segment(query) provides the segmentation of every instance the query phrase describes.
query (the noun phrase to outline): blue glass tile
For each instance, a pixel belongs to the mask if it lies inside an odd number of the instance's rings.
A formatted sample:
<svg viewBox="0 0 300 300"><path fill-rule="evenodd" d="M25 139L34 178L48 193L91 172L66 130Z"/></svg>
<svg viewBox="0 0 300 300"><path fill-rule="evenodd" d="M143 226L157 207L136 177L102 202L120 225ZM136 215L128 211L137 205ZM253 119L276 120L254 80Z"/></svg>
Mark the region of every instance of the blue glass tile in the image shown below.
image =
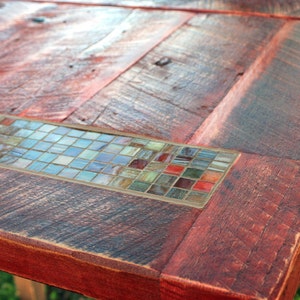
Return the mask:
<svg viewBox="0 0 300 300"><path fill-rule="evenodd" d="M121 155L117 155L113 160L112 162L115 164L123 165L127 165L131 160L131 157Z"/></svg>
<svg viewBox="0 0 300 300"><path fill-rule="evenodd" d="M67 165L75 158L73 157L63 155L59 155L53 162L53 164L66 165Z"/></svg>
<svg viewBox="0 0 300 300"><path fill-rule="evenodd" d="M122 167L120 166L109 165L103 170L103 174L104 173L112 175L117 175L122 171Z"/></svg>
<svg viewBox="0 0 300 300"><path fill-rule="evenodd" d="M63 135L67 134L71 129L67 127L57 127L53 132L53 133Z"/></svg>
<svg viewBox="0 0 300 300"><path fill-rule="evenodd" d="M105 134L101 134L98 138L99 141L108 142L112 141L114 138L114 136L113 135Z"/></svg>
<svg viewBox="0 0 300 300"><path fill-rule="evenodd" d="M42 170L44 172L48 174L57 175L63 168L63 166L51 164L50 163L47 167Z"/></svg>
<svg viewBox="0 0 300 300"><path fill-rule="evenodd" d="M127 137L116 137L113 142L115 144L125 145L129 145L131 143L132 139L133 138Z"/></svg>
<svg viewBox="0 0 300 300"><path fill-rule="evenodd" d="M50 148L49 147L49 152L54 153L60 154L64 153L67 149L68 147L67 145L63 145L56 143Z"/></svg>
<svg viewBox="0 0 300 300"><path fill-rule="evenodd" d="M90 150L85 150L77 157L86 159L90 160L94 159L98 154L98 151Z"/></svg>
<svg viewBox="0 0 300 300"><path fill-rule="evenodd" d="M33 150L30 150L26 152L23 156L23 158L29 159L32 160L36 160L40 155L41 157L42 152Z"/></svg>
<svg viewBox="0 0 300 300"><path fill-rule="evenodd" d="M26 148L32 148L38 141L34 139L26 139L20 143L20 146Z"/></svg>
<svg viewBox="0 0 300 300"><path fill-rule="evenodd" d="M86 170L94 172L99 172L103 170L107 165L99 162L93 162L89 164L86 168Z"/></svg>
<svg viewBox="0 0 300 300"><path fill-rule="evenodd" d="M75 169L69 168L65 168L59 173L59 177L60 176L68 178L74 178L79 172L80 171Z"/></svg>
<svg viewBox="0 0 300 300"><path fill-rule="evenodd" d="M12 125L16 127L23 128L25 128L29 122L26 120L16 120Z"/></svg>
<svg viewBox="0 0 300 300"><path fill-rule="evenodd" d="M81 137L84 133L84 131L72 129L72 130L69 131L67 135L73 137Z"/></svg>
<svg viewBox="0 0 300 300"><path fill-rule="evenodd" d="M40 140L41 140L46 136L47 136L48 133L47 132L43 132L37 131L35 132L31 135L30 136L31 139Z"/></svg>
<svg viewBox="0 0 300 300"><path fill-rule="evenodd" d="M44 123L40 122L30 121L32 122L27 122L29 123L25 126L29 129L36 130L40 128L43 124Z"/></svg>
<svg viewBox="0 0 300 300"><path fill-rule="evenodd" d="M59 141L62 137L63 136L56 134L52 133L50 134L44 138L44 141L51 142L55 142Z"/></svg>
<svg viewBox="0 0 300 300"><path fill-rule="evenodd" d="M85 132L81 137L81 138L95 140L100 137L101 134L94 132Z"/></svg>
<svg viewBox="0 0 300 300"><path fill-rule="evenodd" d="M201 150L199 154L197 156L200 158L204 158L212 160L217 154L217 152L212 151L204 149L205 150Z"/></svg>
<svg viewBox="0 0 300 300"><path fill-rule="evenodd" d="M67 149L64 153L64 155L72 156L75 157L79 155L83 150L82 148L71 147Z"/></svg>
<svg viewBox="0 0 300 300"><path fill-rule="evenodd" d="M92 142L91 140L83 139L79 139L72 145L74 146L82 148L87 148Z"/></svg>
<svg viewBox="0 0 300 300"><path fill-rule="evenodd" d="M88 160L84 159L76 158L78 159L74 159L70 164L70 166L78 169L84 169L89 162Z"/></svg>
<svg viewBox="0 0 300 300"><path fill-rule="evenodd" d="M43 170L47 165L47 164L43 162L36 161L34 162L27 167L28 170L39 172Z"/></svg>
<svg viewBox="0 0 300 300"><path fill-rule="evenodd" d="M38 159L40 161L48 163L52 162L57 156L57 154L49 153L45 153L41 155Z"/></svg>
<svg viewBox="0 0 300 300"><path fill-rule="evenodd" d="M108 144L103 142L97 141L93 142L88 148L88 149L95 150L99 151L100 150L104 148L104 147Z"/></svg>
<svg viewBox="0 0 300 300"><path fill-rule="evenodd" d="M13 149L9 151L9 154L15 157L22 157L27 151L27 149L17 148L13 148Z"/></svg>
<svg viewBox="0 0 300 300"><path fill-rule="evenodd" d="M73 144L73 143L77 141L77 139L73 137L72 137L65 136L61 138L58 142L58 144L69 145L69 146Z"/></svg>
<svg viewBox="0 0 300 300"><path fill-rule="evenodd" d="M51 132L53 130L57 128L58 127L50 124L46 124L42 126L39 128L39 131L47 132Z"/></svg>
<svg viewBox="0 0 300 300"><path fill-rule="evenodd" d="M47 151L52 145L51 143L45 142L38 142L33 148L33 149L43 151Z"/></svg>
<svg viewBox="0 0 300 300"><path fill-rule="evenodd" d="M114 153L116 154L120 152L123 148L121 145L111 144L109 144L109 145L105 147L105 151L107 152Z"/></svg>
<svg viewBox="0 0 300 300"><path fill-rule="evenodd" d="M76 177L76 179L90 182L97 174L94 172L85 171L81 171Z"/></svg>
<svg viewBox="0 0 300 300"><path fill-rule="evenodd" d="M104 152L102 153L101 153L95 158L97 161L106 162L110 162L113 158L116 155L109 153Z"/></svg>
<svg viewBox="0 0 300 300"><path fill-rule="evenodd" d="M184 147L180 150L179 155L190 157L196 156L194 155L196 154L198 150L197 148L188 147Z"/></svg>
<svg viewBox="0 0 300 300"><path fill-rule="evenodd" d="M22 158L20 158L18 159L10 165L20 168L25 168L30 164L32 163L32 160L24 159Z"/></svg>
<svg viewBox="0 0 300 300"><path fill-rule="evenodd" d="M18 158L10 155L6 155L2 157L0 157L0 163L4 163L8 165L9 165L16 161Z"/></svg>
<svg viewBox="0 0 300 300"><path fill-rule="evenodd" d="M114 177L110 175L103 174L99 174L91 181L94 183L105 185L107 185L111 182Z"/></svg>
<svg viewBox="0 0 300 300"><path fill-rule="evenodd" d="M19 131L15 133L15 136L20 137L29 137L34 131L26 129L20 129Z"/></svg>

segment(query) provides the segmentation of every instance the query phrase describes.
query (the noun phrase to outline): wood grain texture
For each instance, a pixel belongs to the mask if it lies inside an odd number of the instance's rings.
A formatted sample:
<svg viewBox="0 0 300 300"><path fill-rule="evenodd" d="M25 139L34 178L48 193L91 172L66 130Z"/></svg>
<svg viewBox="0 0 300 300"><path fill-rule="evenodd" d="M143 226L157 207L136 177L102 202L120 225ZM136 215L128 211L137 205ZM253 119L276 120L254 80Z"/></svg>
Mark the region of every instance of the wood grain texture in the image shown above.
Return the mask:
<svg viewBox="0 0 300 300"><path fill-rule="evenodd" d="M162 11L152 12L147 11L107 7L85 7L81 6L25 3L21 3L21 9L16 8L20 2L4 3L2 10L15 18L0 31L0 53L0 106L1 112L44 118L54 120L62 120L96 93L128 68L193 15L188 13Z"/></svg>
<svg viewBox="0 0 300 300"><path fill-rule="evenodd" d="M188 1L184 0L143 0L139 1L135 0L75 0L75 2L79 3L107 5L114 5L134 7L143 7L167 9L191 10L196 11L217 11L229 13L245 13L262 14L280 16L291 16L300 17L300 4L299 0L290 0L286 1L276 0L266 0L262 1L258 0L253 0L249 1L245 0L205 0L192 0ZM74 3L74 0L51 0L55 2L70 2Z"/></svg>
<svg viewBox="0 0 300 300"><path fill-rule="evenodd" d="M284 289L287 285L290 292L286 300L292 299L291 295L295 294L299 281L299 273L296 280L291 278L289 273L296 265L294 255L299 255L300 242L299 237L300 224L299 220L300 172L300 163L295 161L243 154L227 176L222 185L213 196L207 208L199 217L173 256L168 265L163 271L162 280L162 299L223 299L227 299L225 291L230 292L242 299L276 299L282 295Z"/></svg>
<svg viewBox="0 0 300 300"><path fill-rule="evenodd" d="M83 105L66 120L68 122L88 124L116 129L121 131L139 133L154 137L175 141L183 142L188 140L252 63L284 23L280 20L251 17L244 17L217 15L197 15L108 86ZM154 64L164 57L170 60L168 64L161 66Z"/></svg>
<svg viewBox="0 0 300 300"><path fill-rule="evenodd" d="M108 299L156 299L155 295L158 291L158 275L200 212L196 209L149 199L141 198L51 179L7 170L0 168L0 239L1 249L0 269L43 282L83 293L93 297ZM104 292L106 288L108 297Z"/></svg>
<svg viewBox="0 0 300 300"><path fill-rule="evenodd" d="M267 55L271 57L269 64L265 69L252 80L251 76L237 88L214 112L198 130L190 141L192 143L199 143L213 146L233 148L243 151L266 155L290 158L300 160L300 87L299 83L300 73L300 21L287 24L289 28L279 44L275 46L275 52L271 50ZM250 80L250 85L246 82Z"/></svg>

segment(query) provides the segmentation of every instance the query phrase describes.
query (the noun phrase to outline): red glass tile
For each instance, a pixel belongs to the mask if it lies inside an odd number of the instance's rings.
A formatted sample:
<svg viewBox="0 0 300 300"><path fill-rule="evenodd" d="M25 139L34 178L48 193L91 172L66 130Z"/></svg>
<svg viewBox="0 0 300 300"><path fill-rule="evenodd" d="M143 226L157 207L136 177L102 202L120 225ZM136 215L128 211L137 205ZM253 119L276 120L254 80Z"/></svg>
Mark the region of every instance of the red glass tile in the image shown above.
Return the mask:
<svg viewBox="0 0 300 300"><path fill-rule="evenodd" d="M190 179L184 178L179 178L175 184L174 186L177 187L185 189L190 189L195 182L195 181Z"/></svg>
<svg viewBox="0 0 300 300"><path fill-rule="evenodd" d="M224 174L225 173L212 171L206 170L208 171L205 171L203 175L202 175L200 179L207 182L215 183L219 181Z"/></svg>
<svg viewBox="0 0 300 300"><path fill-rule="evenodd" d="M12 123L16 121L14 119L6 118L2 120L0 124L8 126L12 124Z"/></svg>
<svg viewBox="0 0 300 300"><path fill-rule="evenodd" d="M148 163L148 161L140 159L136 159L132 161L129 166L130 167L138 169L144 169Z"/></svg>
<svg viewBox="0 0 300 300"><path fill-rule="evenodd" d="M172 159L173 157L174 156L168 153L160 153L155 157L155 161L164 162L170 162Z"/></svg>
<svg viewBox="0 0 300 300"><path fill-rule="evenodd" d="M193 190L194 190L206 192L210 192L214 185L213 183L203 181L199 181L194 185Z"/></svg>
<svg viewBox="0 0 300 300"><path fill-rule="evenodd" d="M164 173L176 175L180 175L183 171L184 170L184 166L174 165L170 165L165 169Z"/></svg>

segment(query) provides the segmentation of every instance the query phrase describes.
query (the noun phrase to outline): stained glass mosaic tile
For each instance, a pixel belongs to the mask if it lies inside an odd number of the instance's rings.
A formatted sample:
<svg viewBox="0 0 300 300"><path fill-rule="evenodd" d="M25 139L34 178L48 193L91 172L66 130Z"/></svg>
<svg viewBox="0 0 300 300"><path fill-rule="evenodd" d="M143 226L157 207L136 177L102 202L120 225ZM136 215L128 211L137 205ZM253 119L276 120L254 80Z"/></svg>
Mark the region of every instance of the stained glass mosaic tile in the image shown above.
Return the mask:
<svg viewBox="0 0 300 300"><path fill-rule="evenodd" d="M122 134L92 131L86 128L78 128L74 126L62 125L4 116L0 116L0 165L4 167L13 168L70 181L82 183L155 199L183 204L201 208L205 206L215 189L222 180L238 156L238 153L219 149L209 149L160 141Z"/></svg>

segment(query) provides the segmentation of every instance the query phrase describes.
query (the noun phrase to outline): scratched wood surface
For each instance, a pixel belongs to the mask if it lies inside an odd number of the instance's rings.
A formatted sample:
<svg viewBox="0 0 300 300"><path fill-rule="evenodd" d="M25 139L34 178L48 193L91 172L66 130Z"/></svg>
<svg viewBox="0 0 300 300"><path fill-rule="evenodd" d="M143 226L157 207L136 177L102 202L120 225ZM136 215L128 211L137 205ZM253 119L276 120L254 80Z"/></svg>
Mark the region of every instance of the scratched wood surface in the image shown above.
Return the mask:
<svg viewBox="0 0 300 300"><path fill-rule="evenodd" d="M300 17L300 4L299 0L290 0L286 1L276 0L266 0L262 1L258 0L253 0L249 1L245 0L216 0L212 1L204 0L193 0L189 1L183 0L143 0L139 1L133 0L75 0L78 3L91 3L105 5L114 5L134 7L143 7L169 9L189 10L198 11L212 11L238 13L245 13L262 14L280 16L289 16ZM74 3L74 0L57 0L60 2L70 2ZM51 0L52 1L57 2L58 1ZM48 0L41 0L46 1Z"/></svg>
<svg viewBox="0 0 300 300"><path fill-rule="evenodd" d="M285 25L278 43L269 49L262 58L267 67L261 68L262 63L256 64L249 74L245 74L245 77L232 93L228 93L223 102L196 132L190 142L237 149L242 151L300 160L300 133L299 129L300 119L300 87L299 83L300 75L300 22L293 22Z"/></svg>
<svg viewBox="0 0 300 300"><path fill-rule="evenodd" d="M90 7L62 5L7 2L2 8L5 27L0 32L0 50L1 54L0 61L0 108L1 112L37 117L41 117L53 120L62 120L102 88L119 75L178 27L193 15L187 13L162 11L154 12L117 8ZM147 26L151 22L151 27Z"/></svg>
<svg viewBox="0 0 300 300"><path fill-rule="evenodd" d="M300 162L246 154L242 154L239 160L227 177L219 190L213 196L207 210L203 211L163 271L162 279L163 299L226 299L229 291L235 291L231 298L248 299L292 299L298 284L291 286L286 280L290 275L291 263L298 254L295 248L299 247L299 237L300 213L299 209L300 183ZM297 277L298 283L300 276L299 271Z"/></svg>
<svg viewBox="0 0 300 300"><path fill-rule="evenodd" d="M261 49L265 47L285 23L279 20L251 17L244 17L201 14L193 18L179 29L171 36L150 52L126 72L84 104L69 117L66 122L89 124L116 129L127 132L141 133L164 139L183 142L188 140L260 54ZM170 60L168 64L162 66L155 64L165 57Z"/></svg>

